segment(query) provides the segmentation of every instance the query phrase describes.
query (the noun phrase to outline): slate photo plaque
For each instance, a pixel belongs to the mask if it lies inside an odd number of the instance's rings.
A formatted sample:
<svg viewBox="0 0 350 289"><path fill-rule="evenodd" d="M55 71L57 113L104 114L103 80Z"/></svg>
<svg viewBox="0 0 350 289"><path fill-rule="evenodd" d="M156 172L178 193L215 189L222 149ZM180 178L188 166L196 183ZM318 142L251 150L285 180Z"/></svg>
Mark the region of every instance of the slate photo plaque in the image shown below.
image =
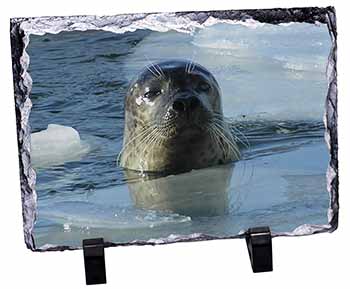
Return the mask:
<svg viewBox="0 0 350 289"><path fill-rule="evenodd" d="M126 14L111 16L80 16L11 18L11 39L14 88L25 243L29 249L36 251L80 249L83 239L104 238L108 246L127 245L166 244L176 242L231 238L242 238L249 227L269 226L273 236L297 236L334 231L338 224L338 169L336 39L336 19L334 7L308 7L304 8Z"/></svg>

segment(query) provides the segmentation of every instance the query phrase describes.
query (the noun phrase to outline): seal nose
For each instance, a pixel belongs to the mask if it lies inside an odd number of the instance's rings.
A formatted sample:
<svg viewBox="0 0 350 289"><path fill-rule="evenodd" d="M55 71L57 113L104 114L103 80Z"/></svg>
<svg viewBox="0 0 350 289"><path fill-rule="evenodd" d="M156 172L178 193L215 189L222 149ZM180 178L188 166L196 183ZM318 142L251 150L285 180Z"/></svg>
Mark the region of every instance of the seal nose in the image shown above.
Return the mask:
<svg viewBox="0 0 350 289"><path fill-rule="evenodd" d="M179 98L175 99L172 105L173 110L177 111L175 112L180 112L191 111L195 109L199 106L200 102L198 98L193 96L185 98Z"/></svg>

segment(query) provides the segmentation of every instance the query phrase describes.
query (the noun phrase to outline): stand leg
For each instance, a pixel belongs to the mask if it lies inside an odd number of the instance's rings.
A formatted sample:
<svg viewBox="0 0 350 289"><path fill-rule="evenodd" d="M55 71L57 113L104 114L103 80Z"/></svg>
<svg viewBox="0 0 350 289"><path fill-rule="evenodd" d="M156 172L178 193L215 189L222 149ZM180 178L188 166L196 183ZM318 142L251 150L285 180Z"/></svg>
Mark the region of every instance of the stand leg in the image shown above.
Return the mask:
<svg viewBox="0 0 350 289"><path fill-rule="evenodd" d="M269 227L255 227L253 228L249 228L246 234L246 241L250 258L252 268L254 273L273 271L272 250L272 241L271 232Z"/></svg>
<svg viewBox="0 0 350 289"><path fill-rule="evenodd" d="M104 245L104 241L102 237L97 239L87 239L83 240L83 245L84 259L85 269L86 283L87 285L104 284L106 283L106 271L105 266Z"/></svg>

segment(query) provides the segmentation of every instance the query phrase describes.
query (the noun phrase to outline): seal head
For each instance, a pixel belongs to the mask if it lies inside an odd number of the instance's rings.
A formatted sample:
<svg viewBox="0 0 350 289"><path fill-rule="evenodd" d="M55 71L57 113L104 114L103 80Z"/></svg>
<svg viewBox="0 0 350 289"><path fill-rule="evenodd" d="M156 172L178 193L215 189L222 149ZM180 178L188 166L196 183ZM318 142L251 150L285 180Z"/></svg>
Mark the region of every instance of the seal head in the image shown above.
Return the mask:
<svg viewBox="0 0 350 289"><path fill-rule="evenodd" d="M201 65L186 60L172 60L149 65L131 82L125 98L125 119L123 148L118 158L121 166L128 169L146 172L161 172L178 173L225 163L239 158L239 152L231 132L224 120L222 112L221 95L219 86L213 75Z"/></svg>

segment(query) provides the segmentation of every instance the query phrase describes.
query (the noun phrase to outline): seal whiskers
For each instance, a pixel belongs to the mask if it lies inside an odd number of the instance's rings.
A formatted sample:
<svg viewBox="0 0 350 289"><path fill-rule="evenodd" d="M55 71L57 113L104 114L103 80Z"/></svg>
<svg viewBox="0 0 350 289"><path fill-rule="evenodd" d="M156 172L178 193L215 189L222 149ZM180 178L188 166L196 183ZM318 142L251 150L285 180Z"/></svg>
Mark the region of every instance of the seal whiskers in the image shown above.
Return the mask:
<svg viewBox="0 0 350 289"><path fill-rule="evenodd" d="M151 157L154 157L154 151L156 146L160 146L160 140L161 140L160 136L160 132L158 128L157 127L149 134L149 138L146 145L143 144L144 147L140 154L140 157L141 159L144 155L146 151L147 148L150 153Z"/></svg>
<svg viewBox="0 0 350 289"><path fill-rule="evenodd" d="M121 158L124 158L124 163L127 159L127 158L132 151L131 149L128 154L125 156L123 156L123 154L128 148L132 143L141 138L140 142L134 147L134 149L141 145L147 140L147 138L151 136L150 132L156 128L153 126L151 126L143 130L132 138L125 144L124 144L122 149L118 155L117 160L117 164L120 164L121 162Z"/></svg>
<svg viewBox="0 0 350 289"><path fill-rule="evenodd" d="M232 153L236 159L240 159L240 153L232 136L232 135L226 133L226 130L219 123L214 121L211 125L212 130L219 140L219 144L220 142L225 158L229 158Z"/></svg>
<svg viewBox="0 0 350 289"><path fill-rule="evenodd" d="M225 126L226 125L227 125L229 129L233 131L232 137L234 138L236 142L238 142L244 146L245 148L249 150L250 148L250 143L247 137L234 125L234 121L230 118L225 117L219 114L216 118L215 121ZM240 135L241 137L237 136Z"/></svg>
<svg viewBox="0 0 350 289"><path fill-rule="evenodd" d="M148 62L149 62L150 66L147 66L147 69L155 76L160 79L164 77L165 77L165 76L159 65L155 64L145 55L144 55ZM154 71L151 69L152 67L154 70Z"/></svg>

